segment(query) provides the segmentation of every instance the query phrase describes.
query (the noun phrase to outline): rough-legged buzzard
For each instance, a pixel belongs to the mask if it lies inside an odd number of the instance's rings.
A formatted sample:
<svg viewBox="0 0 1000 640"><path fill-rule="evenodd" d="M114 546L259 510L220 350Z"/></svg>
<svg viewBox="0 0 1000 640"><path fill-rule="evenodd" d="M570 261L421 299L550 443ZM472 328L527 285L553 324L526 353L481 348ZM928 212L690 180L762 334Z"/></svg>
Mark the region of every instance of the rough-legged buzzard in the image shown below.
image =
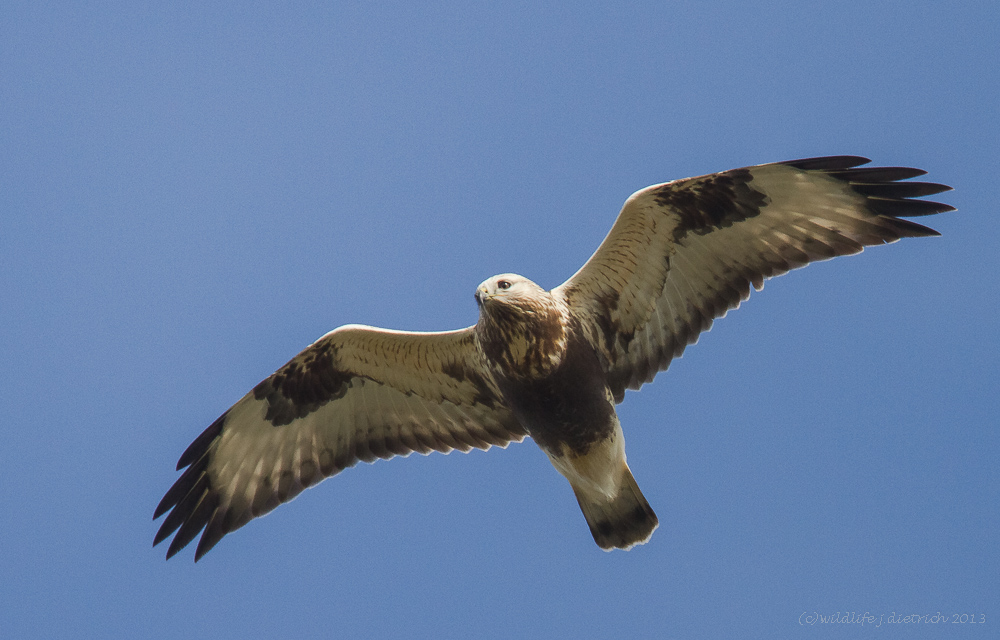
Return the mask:
<svg viewBox="0 0 1000 640"><path fill-rule="evenodd" d="M295 497L302 490L356 463L417 452L486 449L531 436L571 484L597 545L607 550L645 543L659 523L626 464L623 432L614 408L626 391L648 383L718 318L763 287L764 280L805 265L907 237L938 235L934 230L901 218L954 210L950 205L911 199L950 190L942 184L903 181L926 173L912 168L857 168L870 161L859 157L827 157L761 165L646 187L630 196L605 240L586 264L565 283L548 292L524 277L506 273L484 281L475 292L481 318L472 328L436 333L399 332L351 324L326 334L253 389L213 423L182 453L177 469L187 468L156 507L154 519L168 513L153 544L176 532L166 555L171 557L203 531L194 558L199 559L225 535Z"/></svg>

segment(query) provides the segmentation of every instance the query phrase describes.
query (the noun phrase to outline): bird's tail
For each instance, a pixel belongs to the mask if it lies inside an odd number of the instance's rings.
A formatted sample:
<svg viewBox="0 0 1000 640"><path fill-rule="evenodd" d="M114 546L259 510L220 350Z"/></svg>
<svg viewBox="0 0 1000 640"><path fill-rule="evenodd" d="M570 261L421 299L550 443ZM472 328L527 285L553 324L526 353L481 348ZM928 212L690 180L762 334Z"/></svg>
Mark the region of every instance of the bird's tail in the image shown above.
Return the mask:
<svg viewBox="0 0 1000 640"><path fill-rule="evenodd" d="M622 464L623 472L620 482L618 494L610 499L585 494L574 487L574 492L596 542L602 549L609 550L615 548L628 549L637 544L645 544L659 524L657 517L641 492L627 464Z"/></svg>

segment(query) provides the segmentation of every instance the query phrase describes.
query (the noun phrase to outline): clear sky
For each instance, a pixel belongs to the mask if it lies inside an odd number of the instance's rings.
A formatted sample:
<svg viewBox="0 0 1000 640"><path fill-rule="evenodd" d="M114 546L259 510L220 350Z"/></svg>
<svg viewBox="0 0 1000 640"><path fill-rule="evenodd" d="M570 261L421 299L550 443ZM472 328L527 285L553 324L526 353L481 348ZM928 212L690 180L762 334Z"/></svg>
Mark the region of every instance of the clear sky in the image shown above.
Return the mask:
<svg viewBox="0 0 1000 640"><path fill-rule="evenodd" d="M0 636L7 638L641 637L690 638L987 638L1000 626L998 539L998 230L997 205L1000 5L995 2L617 2L249 3L15 2L0 11L0 396L4 409L0 455ZM648 544L625 553L597 549L567 483L530 441L501 450L400 459L352 468L226 538L197 565L191 547L165 563L165 545L151 550L153 508L177 476L173 466L188 443L246 391L323 333L346 322L424 331L473 325L475 285L492 274L514 270L552 288L573 273L598 246L628 194L649 184L758 163L830 154L858 154L884 165L918 166L956 191L937 197L960 210L921 221L943 232L809 267L770 282L620 408L633 472L662 523ZM874 616L874 622L801 624L836 613ZM944 615L948 622L889 623L892 614Z"/></svg>

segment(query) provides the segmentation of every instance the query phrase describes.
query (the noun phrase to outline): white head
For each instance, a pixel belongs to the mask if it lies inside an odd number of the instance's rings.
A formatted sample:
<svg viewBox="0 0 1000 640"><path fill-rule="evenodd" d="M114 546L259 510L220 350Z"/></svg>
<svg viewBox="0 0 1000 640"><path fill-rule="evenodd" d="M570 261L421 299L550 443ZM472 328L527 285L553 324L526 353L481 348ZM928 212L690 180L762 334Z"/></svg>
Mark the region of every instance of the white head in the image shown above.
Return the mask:
<svg viewBox="0 0 1000 640"><path fill-rule="evenodd" d="M477 303L480 307L488 303L497 302L520 306L519 303L529 299L536 299L545 291L535 283L525 277L515 274L508 273L491 277L480 284L477 288L475 295Z"/></svg>

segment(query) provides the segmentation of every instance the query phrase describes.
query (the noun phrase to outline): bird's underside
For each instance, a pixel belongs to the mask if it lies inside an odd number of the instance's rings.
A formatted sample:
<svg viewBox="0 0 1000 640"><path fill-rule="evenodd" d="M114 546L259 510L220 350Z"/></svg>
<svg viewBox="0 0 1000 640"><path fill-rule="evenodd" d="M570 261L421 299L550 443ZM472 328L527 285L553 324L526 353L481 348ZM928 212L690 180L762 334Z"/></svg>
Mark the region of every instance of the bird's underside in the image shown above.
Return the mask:
<svg viewBox="0 0 1000 640"><path fill-rule="evenodd" d="M167 553L168 559L201 533L195 556L197 561L225 535L292 498L306 488L358 462L418 452L487 449L531 436L570 483L596 541L603 548L627 548L647 541L658 523L626 463L624 436L614 408L628 388L637 389L662 370L718 318L762 287L764 280L816 261L859 252L866 246L893 242L899 238L938 235L934 230L904 219L954 210L950 205L915 199L949 190L942 184L907 181L926 172L902 167L867 168L864 157L836 156L754 166L647 187L631 195L597 252L573 277L549 292L520 276L508 273L485 280L475 292L481 315L476 325L462 330L432 333L398 332L356 325L343 326L322 337L253 389L195 439L176 465L184 471L157 506L153 519L166 515L153 544L174 535Z"/></svg>

